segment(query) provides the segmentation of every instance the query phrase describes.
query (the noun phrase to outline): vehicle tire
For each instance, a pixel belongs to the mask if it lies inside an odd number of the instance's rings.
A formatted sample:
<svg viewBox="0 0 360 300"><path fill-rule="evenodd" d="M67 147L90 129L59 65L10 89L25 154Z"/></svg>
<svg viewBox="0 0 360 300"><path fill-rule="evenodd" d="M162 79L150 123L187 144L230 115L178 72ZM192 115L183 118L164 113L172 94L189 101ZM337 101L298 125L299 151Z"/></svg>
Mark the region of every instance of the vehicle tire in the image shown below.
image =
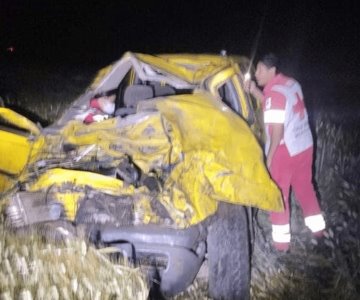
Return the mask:
<svg viewBox="0 0 360 300"><path fill-rule="evenodd" d="M224 203L219 203L218 211L208 229L207 246L209 273L209 296L215 299L249 299L250 295L250 258L249 233L248 222L245 208L243 206Z"/></svg>

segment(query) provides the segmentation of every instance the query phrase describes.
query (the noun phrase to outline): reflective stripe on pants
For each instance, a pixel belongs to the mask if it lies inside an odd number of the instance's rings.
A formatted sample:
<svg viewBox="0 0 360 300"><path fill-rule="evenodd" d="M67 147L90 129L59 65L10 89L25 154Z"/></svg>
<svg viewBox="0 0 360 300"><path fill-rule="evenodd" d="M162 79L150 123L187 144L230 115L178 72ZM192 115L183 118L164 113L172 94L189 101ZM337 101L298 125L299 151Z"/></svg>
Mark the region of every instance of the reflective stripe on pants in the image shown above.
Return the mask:
<svg viewBox="0 0 360 300"><path fill-rule="evenodd" d="M325 221L322 215L323 214L315 214L317 215L308 216L304 218L305 224L313 233L319 232L325 229L326 225L325 226Z"/></svg>
<svg viewBox="0 0 360 300"><path fill-rule="evenodd" d="M290 186L293 188L296 198L302 209L306 226L314 233L325 229L325 224L314 189L312 182L312 163L313 149L312 147L297 155L291 157L285 145L279 145L274 154L270 168L270 173L273 179L282 191L285 211L278 214L274 212L270 213L270 220L273 225L288 225L290 222L289 194Z"/></svg>
<svg viewBox="0 0 360 300"><path fill-rule="evenodd" d="M289 224L285 224L283 225L272 225L272 237L274 242L283 243L290 243L290 239L291 237L290 232L290 228Z"/></svg>

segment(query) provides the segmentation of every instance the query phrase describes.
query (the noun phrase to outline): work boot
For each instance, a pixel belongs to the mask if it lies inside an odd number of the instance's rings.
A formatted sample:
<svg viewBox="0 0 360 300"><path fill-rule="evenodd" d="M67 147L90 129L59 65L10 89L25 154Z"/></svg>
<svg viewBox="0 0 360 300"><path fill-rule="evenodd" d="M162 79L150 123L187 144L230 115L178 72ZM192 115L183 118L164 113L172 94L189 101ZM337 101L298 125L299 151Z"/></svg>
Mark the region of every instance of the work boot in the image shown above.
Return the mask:
<svg viewBox="0 0 360 300"><path fill-rule="evenodd" d="M322 255L326 257L330 257L333 253L335 248L335 245L332 239L333 238L333 234L331 229L327 230L323 230L319 233L314 233L312 239L310 240L311 246L311 250L316 253Z"/></svg>

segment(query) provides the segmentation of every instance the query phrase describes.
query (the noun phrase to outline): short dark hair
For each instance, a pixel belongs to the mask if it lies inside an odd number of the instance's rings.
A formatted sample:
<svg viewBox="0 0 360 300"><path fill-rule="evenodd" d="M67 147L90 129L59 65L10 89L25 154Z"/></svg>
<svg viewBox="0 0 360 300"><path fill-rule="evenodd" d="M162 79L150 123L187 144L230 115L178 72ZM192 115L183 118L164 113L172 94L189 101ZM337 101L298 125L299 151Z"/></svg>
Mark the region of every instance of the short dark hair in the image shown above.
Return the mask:
<svg viewBox="0 0 360 300"><path fill-rule="evenodd" d="M277 70L277 72L280 66L280 61L277 55L273 53L267 53L261 57L259 61L263 63L263 64L269 68L275 67Z"/></svg>

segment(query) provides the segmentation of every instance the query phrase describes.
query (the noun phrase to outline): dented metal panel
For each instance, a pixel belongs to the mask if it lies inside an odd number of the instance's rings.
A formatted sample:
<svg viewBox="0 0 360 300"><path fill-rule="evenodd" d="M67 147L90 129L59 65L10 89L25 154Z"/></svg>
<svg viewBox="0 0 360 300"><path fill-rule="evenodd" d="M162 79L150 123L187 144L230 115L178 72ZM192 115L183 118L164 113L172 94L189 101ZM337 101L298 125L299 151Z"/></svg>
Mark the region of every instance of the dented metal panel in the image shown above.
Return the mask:
<svg viewBox="0 0 360 300"><path fill-rule="evenodd" d="M216 211L218 201L224 201L257 207L268 210L282 210L282 204L280 192L270 178L263 161L263 153L255 137L245 122L220 102L206 94L198 93L194 95L169 96L166 100L160 100L154 103L160 112L145 112L123 119L118 118L87 126L75 123L63 132L68 142L81 146L93 144L103 152L114 157L130 156L135 164L145 173L152 170L161 176L164 170L171 168L171 172L164 177L164 186L157 199L164 205L177 226L182 227L198 223Z"/></svg>
<svg viewBox="0 0 360 300"><path fill-rule="evenodd" d="M8 108L0 107L0 117L2 121L8 123L8 124L12 124L16 127L23 129L36 136L40 134L40 129L32 122L26 118Z"/></svg>
<svg viewBox="0 0 360 300"><path fill-rule="evenodd" d="M282 201L280 192L271 179L263 162L263 153L253 134L245 122L219 102L203 94L196 94L197 98L184 95L180 98L171 97L166 101L158 102L158 108L171 125L172 157L182 156L183 160L174 168L165 184L165 190L174 195L174 199L170 196L164 198L164 202L175 211L182 211L184 216L191 224L195 224L215 212L217 205L217 201L222 201L258 207L262 209L278 211L282 210Z"/></svg>
<svg viewBox="0 0 360 300"><path fill-rule="evenodd" d="M0 185L2 186L0 192L6 190L11 187L15 178L10 178L9 176L14 175L19 176L28 162L37 157L39 150L44 146L44 139L40 134L39 128L33 123L26 118L7 108L0 108L0 172L2 172L4 177L8 177L8 179L4 179Z"/></svg>

